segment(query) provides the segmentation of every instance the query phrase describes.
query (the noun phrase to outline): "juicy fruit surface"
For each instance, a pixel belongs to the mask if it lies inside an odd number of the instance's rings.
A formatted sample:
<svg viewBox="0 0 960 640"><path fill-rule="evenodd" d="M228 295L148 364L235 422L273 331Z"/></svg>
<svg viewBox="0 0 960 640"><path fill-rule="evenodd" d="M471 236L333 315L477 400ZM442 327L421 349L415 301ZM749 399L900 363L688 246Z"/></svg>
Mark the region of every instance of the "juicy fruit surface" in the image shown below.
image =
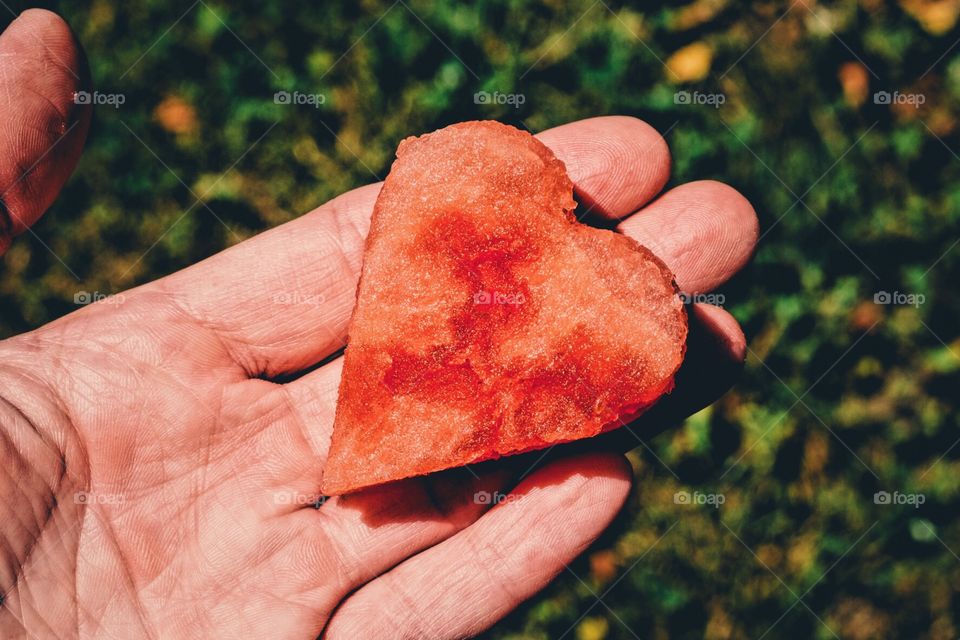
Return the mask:
<svg viewBox="0 0 960 640"><path fill-rule="evenodd" d="M322 490L329 495L595 435L639 414L670 389L685 350L686 316L670 272L651 252L625 236L576 223L572 186L562 163L541 143L525 132L492 121L461 123L421 137L404 140L375 207L346 352L333 435Z"/></svg>

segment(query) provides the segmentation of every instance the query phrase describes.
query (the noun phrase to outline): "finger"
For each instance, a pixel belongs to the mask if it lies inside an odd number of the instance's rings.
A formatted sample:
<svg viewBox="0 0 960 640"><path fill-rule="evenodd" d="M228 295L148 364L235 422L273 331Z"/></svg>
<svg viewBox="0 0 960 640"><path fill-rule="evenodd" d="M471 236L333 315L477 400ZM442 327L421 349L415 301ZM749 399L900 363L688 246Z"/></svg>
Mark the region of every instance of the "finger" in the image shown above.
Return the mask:
<svg viewBox="0 0 960 640"><path fill-rule="evenodd" d="M482 479L471 482L469 471L456 470L386 486L327 503L321 511L327 526L317 530L315 520L304 512L304 539L308 545L320 535L342 565L337 572L343 577L329 597L334 602L370 578L418 552L455 534L483 514L483 506L470 498L480 491L492 494L504 484L510 471L529 474L533 467L543 467L567 456L630 450L718 399L738 377L747 347L741 329L730 313L712 305L696 304L689 307L690 321L687 356L678 374L676 389L628 427L614 430L596 438L557 446L545 456L542 451L495 462L511 468L488 471L490 463L472 467ZM326 458L343 360L338 359L278 389L290 396L288 404L298 412L300 424L311 424L317 468L322 468Z"/></svg>
<svg viewBox="0 0 960 640"><path fill-rule="evenodd" d="M336 611L325 634L330 639L364 637L408 637L452 638L471 637L483 631L546 585L600 534L621 508L630 490L631 468L619 454L594 454L555 462L525 479L506 499L465 530L409 560L359 590Z"/></svg>
<svg viewBox="0 0 960 640"><path fill-rule="evenodd" d="M620 223L618 229L652 250L672 271L681 290L690 293L707 292L722 284L743 267L752 255L758 236L758 221L755 211L748 201L733 188L717 181L698 181L679 186L669 191L640 211Z"/></svg>
<svg viewBox="0 0 960 640"><path fill-rule="evenodd" d="M319 510L307 509L296 516L310 519L302 521L308 536L302 542L309 545L319 534L324 552L336 558L338 579L336 589L340 599L404 560L448 538L476 521L491 506L477 495L493 495L504 486L511 474L506 466L478 465L476 469L464 467L374 487L351 495L330 498Z"/></svg>
<svg viewBox="0 0 960 640"><path fill-rule="evenodd" d="M76 165L89 127L90 107L74 104L74 93L86 87L87 70L83 54L67 24L57 15L46 10L31 9L20 15L0 36L0 95L8 96L3 112L5 125L0 130L0 255L8 248L12 238L33 225L54 200Z"/></svg>
<svg viewBox="0 0 960 640"><path fill-rule="evenodd" d="M686 355L676 376L676 385L673 391L640 418L644 424L662 424L669 426L682 420L717 400L736 382L743 367L746 350L746 340L741 328L734 317L723 309L709 304L697 303L688 307L689 326Z"/></svg>
<svg viewBox="0 0 960 640"><path fill-rule="evenodd" d="M377 183L348 192L296 220L268 231L156 283L171 300L176 302L196 323L214 333L234 361L250 376L272 377L303 370L343 347L346 339L346 325L353 307L365 240L373 207L382 184Z"/></svg>
<svg viewBox="0 0 960 640"><path fill-rule="evenodd" d="M670 154L666 141L653 127L639 119L623 116L608 116L584 120L557 127L540 133L537 137L564 161L569 175L574 182L578 202L593 214L612 219L623 218L641 207L662 190L670 175Z"/></svg>
<svg viewBox="0 0 960 640"><path fill-rule="evenodd" d="M654 406L630 423L594 438L559 445L541 459L541 463L546 463L554 458L592 451L609 451L626 452L646 444L654 436L679 424L688 417L717 401L736 383L742 371L746 350L746 340L738 323L727 311L715 306L700 303L688 306L689 326L686 355L676 376L676 386L669 394L662 397Z"/></svg>
<svg viewBox="0 0 960 640"><path fill-rule="evenodd" d="M330 498L317 513L296 513L305 532L304 545L321 544L337 562L338 582L335 595L337 600L408 557L452 535L477 519L490 505L474 499L476 492L495 492L509 479L509 465L486 464L456 469L384 485L349 495ZM312 455L311 470L302 475L302 492L311 496L318 486L328 451L343 358L339 358L291 383L276 387L275 393L287 394L286 403L296 415L295 423L308 426Z"/></svg>
<svg viewBox="0 0 960 640"><path fill-rule="evenodd" d="M250 375L274 376L304 369L342 347L354 298L370 216L381 185L371 185L343 195L299 219L265 233L171 277L161 284L197 322L217 333L235 361ZM574 184L583 185L598 207L616 216L627 215L659 189L670 167L665 145L653 142L654 131L634 118L606 117L573 123L542 133L556 155L568 165Z"/></svg>

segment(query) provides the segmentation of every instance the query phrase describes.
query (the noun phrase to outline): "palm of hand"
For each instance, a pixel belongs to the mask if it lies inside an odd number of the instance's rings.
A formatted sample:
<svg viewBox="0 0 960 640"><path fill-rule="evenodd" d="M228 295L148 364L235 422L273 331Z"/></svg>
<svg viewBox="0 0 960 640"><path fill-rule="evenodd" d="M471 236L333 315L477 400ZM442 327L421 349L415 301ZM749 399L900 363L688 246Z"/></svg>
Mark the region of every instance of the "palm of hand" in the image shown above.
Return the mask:
<svg viewBox="0 0 960 640"><path fill-rule="evenodd" d="M47 512L11 548L11 567L0 628L46 630L56 635L313 637L325 629L329 636L463 636L486 628L549 581L607 525L627 497L630 473L619 453L577 455L537 468L487 465L394 484L314 506L326 456L339 378L339 360L313 368L342 347L370 213L378 185L352 191L304 216L179 273L72 314L33 333L0 343L0 373L13 427L36 435L20 442L25 460L59 464L56 480L43 483ZM757 233L753 210L736 192L714 182L680 186L647 206L668 179L669 157L663 140L649 126L630 118L597 118L549 130L540 137L567 165L581 198L599 215L624 219L619 229L648 245L671 266L686 291L707 291L732 275L747 260ZM744 339L732 318L717 308L696 304L691 319L720 346L709 358L741 359ZM26 176L31 192L55 193L80 153L76 150L44 158L54 169ZM518 500L491 508L472 499L477 491L505 490L519 478ZM62 23L37 11L4 34L3 47L14 28L62 31ZM15 233L29 227L47 204L11 209ZM47 89L52 104L61 106L72 90L68 77ZM39 155L46 147L16 152ZM670 401L683 404L682 388Z"/></svg>
<svg viewBox="0 0 960 640"><path fill-rule="evenodd" d="M342 517L331 523L308 503L317 496L325 446L304 425L303 411L330 412L333 396L295 399L286 386L249 378L235 365L219 338L199 326L163 294L148 290L129 295L114 308L99 304L32 337L31 345L46 352L56 348L63 354L41 377L62 382L61 398L70 422L59 426L60 433L76 434L83 461L66 467L70 490L57 497L65 508L52 549L76 548L75 584L63 579L56 590L67 602L77 595L80 629L137 631L136 635L196 636L196 629L215 630L218 636L276 637L281 629L292 637L316 635L318 624L374 567L358 562L371 541L336 540L334 527L348 525ZM27 587L45 566L24 575ZM41 548L41 556L57 557Z"/></svg>
<svg viewBox="0 0 960 640"><path fill-rule="evenodd" d="M57 353L32 377L40 383L17 389L43 408L23 414L64 441L64 480L54 493L58 505L6 604L19 623L67 635L75 619L81 636L120 632L125 636L196 637L198 628L223 637L315 637L347 595L366 584L338 613L337 623L345 636L375 628L416 637L429 617L397 617L397 612L416 610L417 589L440 577L436 570L473 552L475 559L511 560L494 546L518 518L529 521L583 502L580 529L560 548L554 561L559 568L602 529L622 503L629 483L623 463L614 455L585 457L532 474L525 490L534 494L530 513L504 512L472 536L453 535L477 520L488 506L474 502L475 492L501 490L508 476L503 470L481 471L479 476L455 471L332 500L315 509L334 409L339 368L334 363L284 385L259 379L237 364L235 350L171 293L180 279L176 276L83 310L35 332L4 343L8 375L20 372L34 353ZM381 574L410 556L448 538L452 544L433 557L420 556L422 579L412 582ZM510 609L541 580L534 572L528 585L500 593L501 604L476 617L478 630ZM34 585L52 582L39 613ZM497 578L474 566L486 589L497 587ZM369 615L369 602L377 602L380 621ZM545 531L560 524L555 521L541 523ZM74 565L64 573L64 560Z"/></svg>

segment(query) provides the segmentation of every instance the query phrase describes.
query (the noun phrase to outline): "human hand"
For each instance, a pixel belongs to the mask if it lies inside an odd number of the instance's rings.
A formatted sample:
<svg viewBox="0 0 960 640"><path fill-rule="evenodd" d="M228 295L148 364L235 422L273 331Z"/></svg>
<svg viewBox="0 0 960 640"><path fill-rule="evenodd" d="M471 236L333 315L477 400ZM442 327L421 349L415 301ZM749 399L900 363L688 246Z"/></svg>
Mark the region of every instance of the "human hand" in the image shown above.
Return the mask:
<svg viewBox="0 0 960 640"><path fill-rule="evenodd" d="M631 471L619 452L575 454L532 469L534 455L413 479L330 500L315 508L332 425L341 363L335 355L345 342L369 219L380 185L370 185L343 195L301 217L173 275L85 308L30 333L0 342L0 465L13 471L0 480L4 495L1 631L4 636L316 637L460 637L481 632L545 585L596 538L618 511L629 493ZM725 281L746 262L756 239L756 219L750 205L730 188L708 181L681 186L652 201L668 179L668 148L655 130L633 118L605 117L564 125L538 136L564 161L590 216L622 221L618 228L652 249L671 267L685 292L706 292ZM744 338L732 317L716 307L693 305L691 330L715 348L690 349L688 363L708 363L713 372L743 360ZM30 187L11 209L15 232L24 230L50 202L75 160L65 153L76 143L66 138L44 157L58 169L22 180ZM721 390L682 382L665 404L679 417ZM33 13L43 25L14 25L49 44L65 27L49 15ZM82 64L71 41L66 52L35 50L45 65ZM59 87L44 94L63 110L77 80L64 73ZM14 138L3 142L0 167L21 150ZM510 494L492 509L475 495ZM16 102L13 111L23 120L38 106ZM5 66L9 30L0 41L0 66Z"/></svg>

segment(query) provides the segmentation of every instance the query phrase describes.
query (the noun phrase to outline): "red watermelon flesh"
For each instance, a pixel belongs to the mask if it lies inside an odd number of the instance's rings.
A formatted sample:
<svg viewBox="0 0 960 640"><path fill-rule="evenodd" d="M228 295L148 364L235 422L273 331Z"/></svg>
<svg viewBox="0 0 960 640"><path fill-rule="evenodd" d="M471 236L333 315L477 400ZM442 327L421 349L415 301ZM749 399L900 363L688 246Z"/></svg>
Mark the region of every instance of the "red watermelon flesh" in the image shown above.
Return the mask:
<svg viewBox="0 0 960 640"><path fill-rule="evenodd" d="M404 140L375 206L346 350L333 435L322 487L326 495L339 495L373 485L593 436L636 417L673 388L673 378L683 358L687 328L686 315L669 269L648 250L623 235L578 224L574 217L573 187L562 163L533 136L495 121L460 123L423 136Z"/></svg>

